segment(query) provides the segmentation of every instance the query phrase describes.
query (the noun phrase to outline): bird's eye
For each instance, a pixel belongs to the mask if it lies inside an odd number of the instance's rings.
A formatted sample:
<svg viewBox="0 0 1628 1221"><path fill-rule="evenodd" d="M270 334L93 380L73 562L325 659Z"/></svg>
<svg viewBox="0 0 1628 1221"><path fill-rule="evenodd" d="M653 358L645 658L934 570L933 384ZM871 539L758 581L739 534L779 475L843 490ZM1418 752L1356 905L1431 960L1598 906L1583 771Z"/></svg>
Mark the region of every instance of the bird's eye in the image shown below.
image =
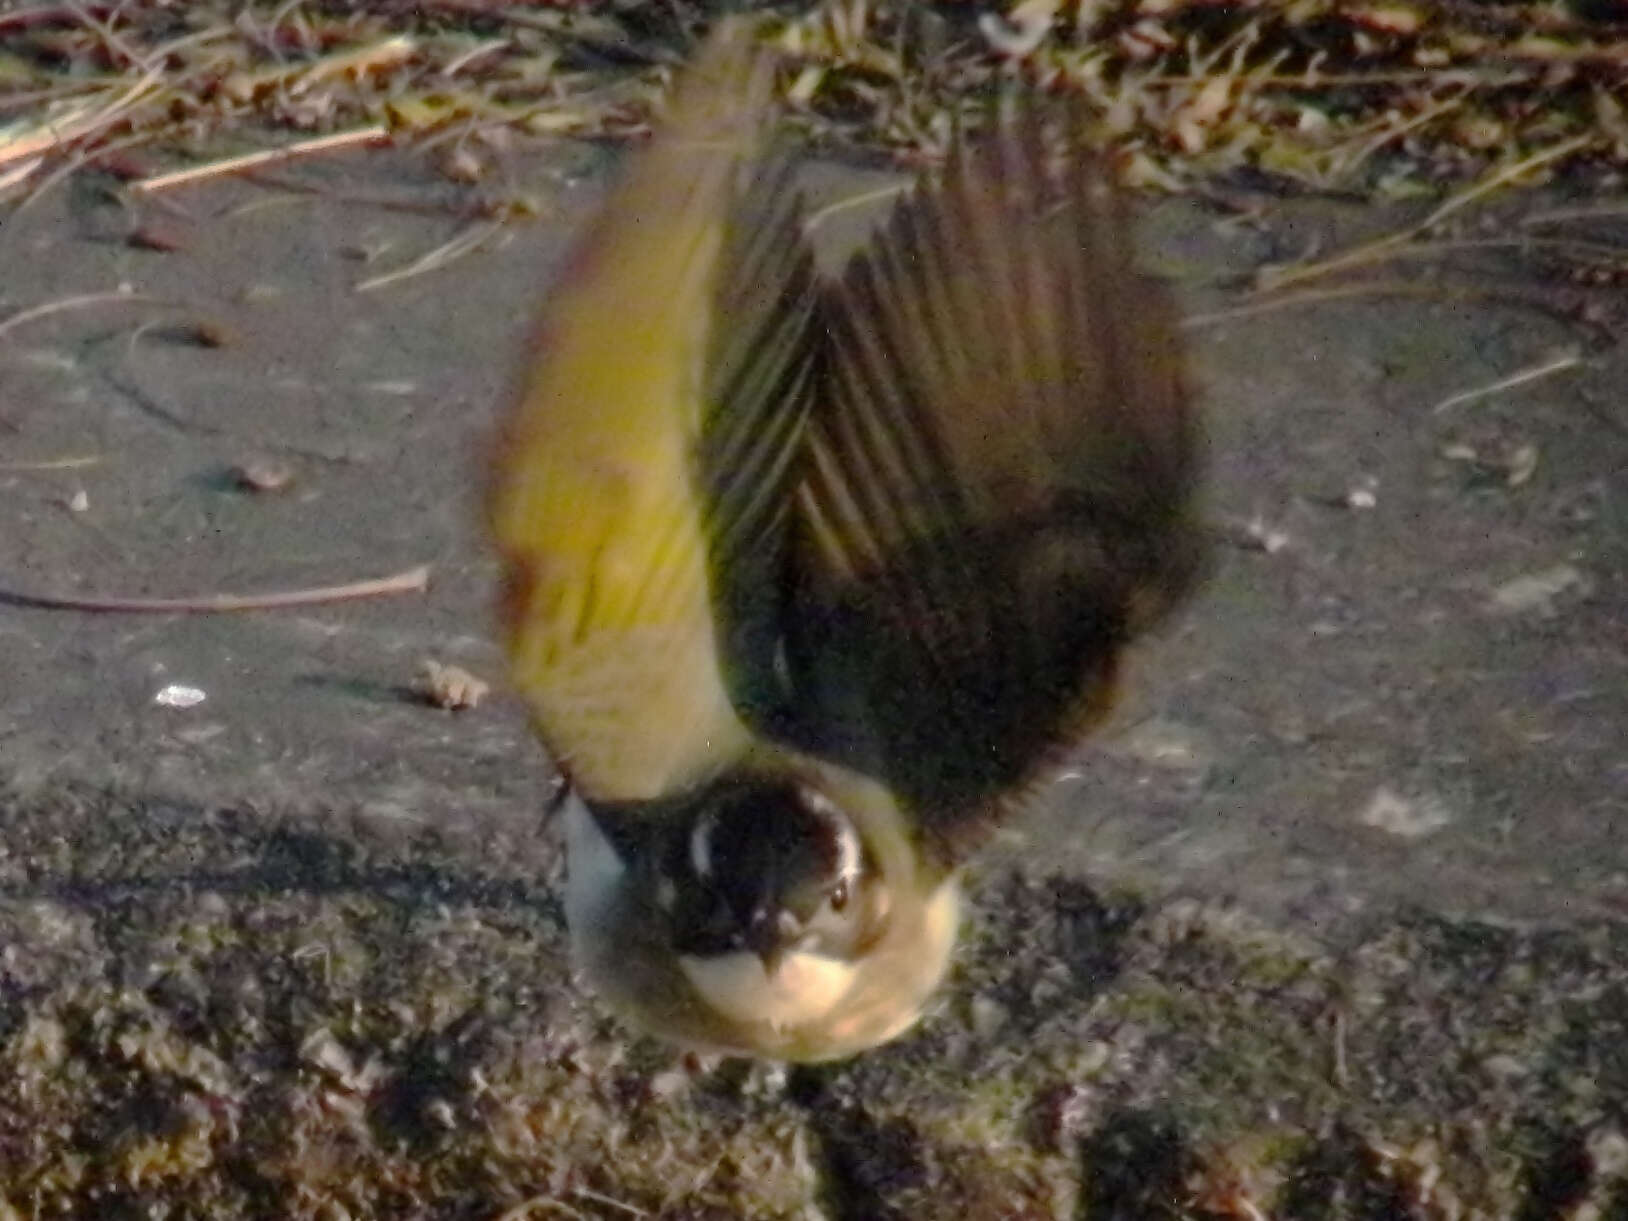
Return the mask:
<svg viewBox="0 0 1628 1221"><path fill-rule="evenodd" d="M848 881L844 880L837 883L831 890L829 900L833 912L842 912L846 907L850 898L850 890Z"/></svg>

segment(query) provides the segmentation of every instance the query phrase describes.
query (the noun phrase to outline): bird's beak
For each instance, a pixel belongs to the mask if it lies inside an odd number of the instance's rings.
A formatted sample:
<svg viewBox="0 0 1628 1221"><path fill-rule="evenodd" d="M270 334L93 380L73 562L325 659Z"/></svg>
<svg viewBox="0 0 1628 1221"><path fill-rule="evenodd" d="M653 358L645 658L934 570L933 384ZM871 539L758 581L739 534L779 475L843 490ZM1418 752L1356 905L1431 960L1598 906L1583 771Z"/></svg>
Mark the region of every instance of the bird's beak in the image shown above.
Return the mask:
<svg viewBox="0 0 1628 1221"><path fill-rule="evenodd" d="M774 918L766 912L755 912L746 933L745 940L747 948L758 957L767 976L772 977L776 975L792 947Z"/></svg>
<svg viewBox="0 0 1628 1221"><path fill-rule="evenodd" d="M763 965L766 976L772 977L777 975L787 952L785 946L775 946L758 950L757 955Z"/></svg>

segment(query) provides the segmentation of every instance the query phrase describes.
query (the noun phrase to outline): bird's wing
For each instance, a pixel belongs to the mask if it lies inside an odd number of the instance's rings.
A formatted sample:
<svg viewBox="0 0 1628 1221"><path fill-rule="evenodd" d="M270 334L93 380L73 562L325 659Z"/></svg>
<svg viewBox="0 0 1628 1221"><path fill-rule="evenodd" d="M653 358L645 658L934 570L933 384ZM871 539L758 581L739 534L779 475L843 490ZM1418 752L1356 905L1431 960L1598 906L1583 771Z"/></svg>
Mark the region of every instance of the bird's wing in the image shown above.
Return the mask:
<svg viewBox="0 0 1628 1221"><path fill-rule="evenodd" d="M779 723L787 697L780 654L787 585L786 548L794 488L801 476L817 340L814 332L817 285L813 254L805 235L803 201L793 182L795 164L789 153L771 157L756 178L726 239L715 310L721 323L713 329L705 395L713 422L701 432L696 468L705 493L714 615L726 687L738 712L759 730Z"/></svg>
<svg viewBox="0 0 1628 1221"><path fill-rule="evenodd" d="M1068 113L1020 102L975 144L958 139L942 175L899 202L885 226L821 300L829 335L811 418L807 477L799 493L798 592L788 640L792 670L811 711L798 731L805 743L882 774L934 835L958 852L978 838L1108 708L1120 646L1176 602L1193 582L1201 553L1191 511L1200 453L1170 301L1132 262L1128 221L1103 169L1074 140Z"/></svg>
<svg viewBox="0 0 1628 1221"><path fill-rule="evenodd" d="M678 83L665 121L629 167L572 257L544 310L517 405L500 436L488 509L505 567L504 616L513 675L554 758L589 800L637 800L656 796L705 775L743 750L748 734L731 705L715 635L709 570L715 533L744 548L763 517L751 478L778 470L796 435L771 388L785 379L762 357L757 367L741 353L763 350L792 360L782 337L790 325L771 306L797 272L777 244L800 237L793 208L769 207L763 158L773 66L746 21L725 21ZM716 454L739 456L740 481L709 486L722 468ZM718 381L730 371L747 385L720 399ZM750 294L726 287L742 275L759 281Z"/></svg>

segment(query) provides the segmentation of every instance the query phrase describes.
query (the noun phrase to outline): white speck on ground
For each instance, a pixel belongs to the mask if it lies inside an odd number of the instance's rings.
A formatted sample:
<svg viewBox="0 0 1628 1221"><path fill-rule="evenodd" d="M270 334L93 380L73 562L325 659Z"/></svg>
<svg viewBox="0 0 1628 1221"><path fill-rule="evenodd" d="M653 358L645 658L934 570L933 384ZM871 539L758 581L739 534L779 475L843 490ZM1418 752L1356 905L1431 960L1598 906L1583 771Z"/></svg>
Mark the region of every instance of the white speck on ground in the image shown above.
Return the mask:
<svg viewBox="0 0 1628 1221"><path fill-rule="evenodd" d="M1571 564L1561 564L1515 578L1500 585L1493 591L1491 601L1496 610L1507 613L1521 613L1534 612L1546 615L1555 614L1555 601L1562 594L1572 590L1585 595L1592 585L1587 575Z"/></svg>
<svg viewBox="0 0 1628 1221"><path fill-rule="evenodd" d="M1360 823L1403 838L1414 839L1424 837L1442 829L1454 820L1444 803L1433 797L1404 797L1385 785L1377 789L1358 815Z"/></svg>

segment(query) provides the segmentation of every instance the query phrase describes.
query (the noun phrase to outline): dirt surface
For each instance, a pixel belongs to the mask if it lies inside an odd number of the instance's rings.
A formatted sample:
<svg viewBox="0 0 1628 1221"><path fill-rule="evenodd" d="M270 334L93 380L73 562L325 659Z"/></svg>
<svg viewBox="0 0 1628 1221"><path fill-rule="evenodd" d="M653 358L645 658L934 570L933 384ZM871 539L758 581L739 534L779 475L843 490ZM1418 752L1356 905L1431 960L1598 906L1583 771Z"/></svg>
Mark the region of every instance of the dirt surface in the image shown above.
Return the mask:
<svg viewBox="0 0 1628 1221"><path fill-rule="evenodd" d="M1539 232L1620 245L1623 222L1554 218L1614 201L1514 196L1469 235L1490 239L1454 267L1398 259L1358 292L1284 306L1236 287L1257 269L1397 229L1423 212L1266 198L1158 203L1146 218L1146 260L1181 285L1214 448L1213 517L1225 542L1205 595L1141 656L1128 706L1046 808L1000 843L973 876L974 912L952 986L917 1034L856 1062L812 1071L689 1062L615 1027L570 982L558 904L559 846L546 818L554 780L510 696L449 713L416 694L426 658L501 681L489 610L495 567L477 529L481 454L528 316L571 232L597 199L605 157L516 152L509 167L542 219L496 226L411 153L359 153L134 201L86 173L0 222L0 586L14 593L167 597L319 586L431 564L428 592L319 608L233 615L128 615L0 605L0 1073L0 1217L1394 1217L1628 1215L1628 766L1628 419L1617 287L1558 279L1537 248L1490 242ZM485 242L441 271L387 279L473 225ZM810 171L818 196L842 200L884 180L828 165ZM282 490L250 491L233 469L254 460L287 468ZM859 209L836 213L824 236L838 247Z"/></svg>

